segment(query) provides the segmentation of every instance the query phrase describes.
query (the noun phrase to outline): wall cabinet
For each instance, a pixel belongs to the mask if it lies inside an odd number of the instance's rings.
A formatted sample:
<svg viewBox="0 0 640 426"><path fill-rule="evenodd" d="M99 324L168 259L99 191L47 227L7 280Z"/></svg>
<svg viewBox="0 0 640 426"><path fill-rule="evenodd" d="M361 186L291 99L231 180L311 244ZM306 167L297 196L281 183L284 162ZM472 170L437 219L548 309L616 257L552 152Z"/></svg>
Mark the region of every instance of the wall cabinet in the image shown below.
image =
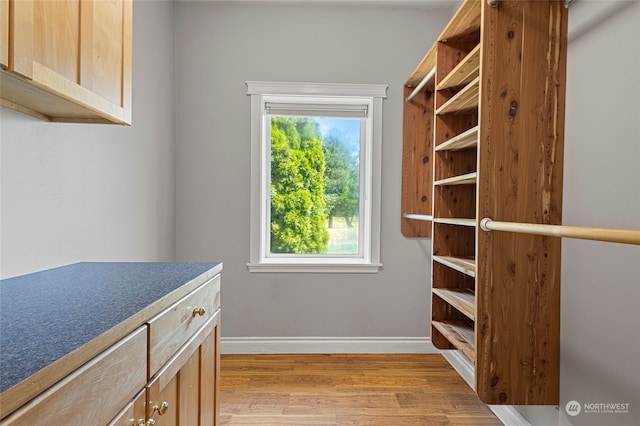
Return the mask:
<svg viewBox="0 0 640 426"><path fill-rule="evenodd" d="M184 285L189 291L176 301L176 290L117 326L111 330L127 329L137 323L137 328L86 362L59 380L52 386L32 397L26 395L18 388L12 388L1 396L3 404L20 407L7 413L4 406L0 426L79 424L133 426L214 426L218 424L219 411L220 337L220 275L218 274L192 288L195 280ZM37 382L35 374L26 380L27 384ZM124 300L113 300L113 305L122 304ZM75 354L81 356L84 347L80 347ZM109 274L107 280L119 279Z"/></svg>
<svg viewBox="0 0 640 426"><path fill-rule="evenodd" d="M8 67L9 55L9 0L0 0L0 69L4 69Z"/></svg>
<svg viewBox="0 0 640 426"><path fill-rule="evenodd" d="M565 72L566 60L567 11L562 1L499 1L493 7L484 1L466 0L406 84L406 92L414 87L430 69L435 69L433 80L424 86L426 91L405 104L405 117L410 114L417 118L405 121L405 126L425 127L425 122L433 123L432 132L424 133L432 170L431 181L414 181L411 192L432 190L432 342L439 349L458 349L475 367L475 389L481 399L489 404L557 404L559 396L560 238L481 231L482 218L513 222L561 224ZM429 112L429 118L415 113L420 108ZM405 128L405 136L415 133Z"/></svg>
<svg viewBox="0 0 640 426"><path fill-rule="evenodd" d="M50 121L117 123L131 124L131 96L132 0L97 1L91 0L42 1L28 0L0 0L0 17L3 21L0 50L2 65L0 88L1 105Z"/></svg>

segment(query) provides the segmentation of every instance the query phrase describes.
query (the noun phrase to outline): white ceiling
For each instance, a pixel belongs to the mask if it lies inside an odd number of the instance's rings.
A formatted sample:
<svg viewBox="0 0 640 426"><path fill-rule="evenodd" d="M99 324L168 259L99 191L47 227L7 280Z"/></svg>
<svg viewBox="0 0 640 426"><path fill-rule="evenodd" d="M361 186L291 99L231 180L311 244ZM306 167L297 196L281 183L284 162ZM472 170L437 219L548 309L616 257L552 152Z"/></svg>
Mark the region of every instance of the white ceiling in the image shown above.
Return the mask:
<svg viewBox="0 0 640 426"><path fill-rule="evenodd" d="M456 9L462 0L174 0L180 2L186 2L190 1L218 3L235 4L320 4L343 5L378 6L411 7L440 8L447 8Z"/></svg>

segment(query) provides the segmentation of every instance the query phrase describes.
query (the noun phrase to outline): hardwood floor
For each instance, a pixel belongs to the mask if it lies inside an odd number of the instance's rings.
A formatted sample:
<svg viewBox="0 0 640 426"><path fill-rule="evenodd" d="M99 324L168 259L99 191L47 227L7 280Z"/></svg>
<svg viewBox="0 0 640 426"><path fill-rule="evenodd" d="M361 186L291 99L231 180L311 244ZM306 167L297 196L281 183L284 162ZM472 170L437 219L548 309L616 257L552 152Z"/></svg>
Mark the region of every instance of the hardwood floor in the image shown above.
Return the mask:
<svg viewBox="0 0 640 426"><path fill-rule="evenodd" d="M221 355L220 425L296 426L319 425L354 426L483 425L503 425L479 399L442 356L434 354L358 354L294 355Z"/></svg>

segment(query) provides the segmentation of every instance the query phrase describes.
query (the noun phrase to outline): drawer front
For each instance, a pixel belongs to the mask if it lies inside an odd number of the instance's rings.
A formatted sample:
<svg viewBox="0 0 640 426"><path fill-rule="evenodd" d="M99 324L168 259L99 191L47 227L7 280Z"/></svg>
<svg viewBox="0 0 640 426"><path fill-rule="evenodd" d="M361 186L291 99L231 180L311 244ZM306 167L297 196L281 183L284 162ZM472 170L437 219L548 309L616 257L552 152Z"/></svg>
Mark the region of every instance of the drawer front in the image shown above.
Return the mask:
<svg viewBox="0 0 640 426"><path fill-rule="evenodd" d="M127 405L146 384L146 367L147 335L146 328L144 325L47 390L3 421L1 426L18 425L93 424L107 424Z"/></svg>
<svg viewBox="0 0 640 426"><path fill-rule="evenodd" d="M220 305L220 276L216 276L159 314L148 322L149 326L149 377L153 377L158 371L180 348L214 313Z"/></svg>

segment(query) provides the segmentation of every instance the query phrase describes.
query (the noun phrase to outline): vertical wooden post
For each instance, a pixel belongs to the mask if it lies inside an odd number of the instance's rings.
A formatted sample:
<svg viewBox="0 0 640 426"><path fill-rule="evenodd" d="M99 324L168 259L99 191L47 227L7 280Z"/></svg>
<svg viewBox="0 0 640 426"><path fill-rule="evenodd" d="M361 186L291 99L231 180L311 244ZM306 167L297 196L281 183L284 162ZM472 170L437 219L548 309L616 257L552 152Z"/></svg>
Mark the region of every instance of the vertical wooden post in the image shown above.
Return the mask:
<svg viewBox="0 0 640 426"><path fill-rule="evenodd" d="M559 224L561 220L564 106L566 54L567 12L562 1L515 1L503 0L494 8L482 5L482 45L479 124L480 130L477 208L479 218L490 217L496 220L536 223ZM476 389L481 399L489 404L558 404L559 394L560 268L560 239L538 236L477 232L477 307L479 314L476 320Z"/></svg>

